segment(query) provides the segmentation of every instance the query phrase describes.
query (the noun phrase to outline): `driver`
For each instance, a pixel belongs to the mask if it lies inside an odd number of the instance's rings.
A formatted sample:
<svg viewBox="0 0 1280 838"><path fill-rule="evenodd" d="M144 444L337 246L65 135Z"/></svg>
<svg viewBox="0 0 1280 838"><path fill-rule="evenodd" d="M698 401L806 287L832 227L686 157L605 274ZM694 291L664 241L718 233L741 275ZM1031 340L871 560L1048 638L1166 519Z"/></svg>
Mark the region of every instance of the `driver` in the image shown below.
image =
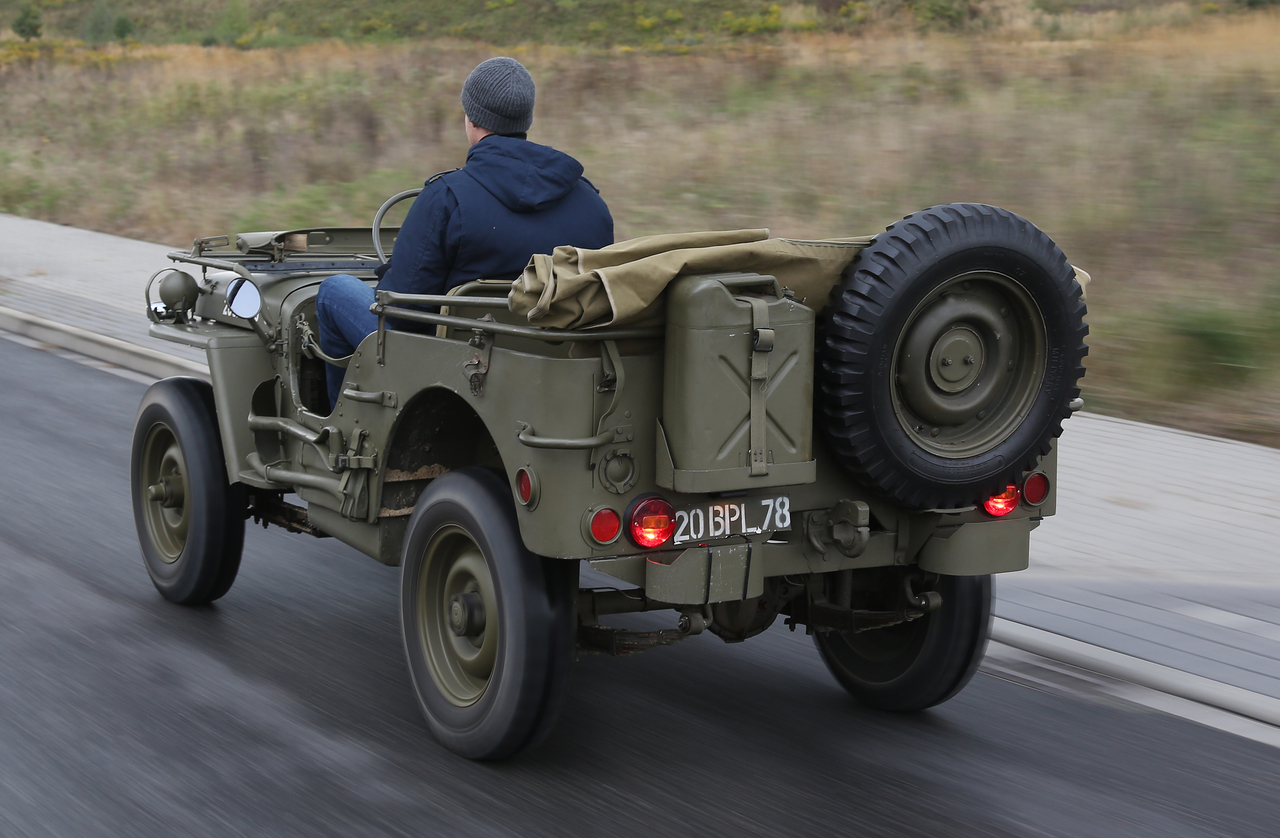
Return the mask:
<svg viewBox="0 0 1280 838"><path fill-rule="evenodd" d="M534 253L550 253L561 244L596 250L613 242L613 222L608 208L575 159L552 148L526 141L534 107L535 85L526 68L513 58L495 57L480 63L465 80L461 95L469 149L464 167L430 177L407 213L385 271L380 268L378 289L415 294L441 294L475 278L516 280ZM377 317L369 311L375 300L373 287L351 275L335 275L321 282L316 302L320 348L331 357L346 356L377 327ZM326 370L331 409L337 399L346 370L329 364Z"/></svg>

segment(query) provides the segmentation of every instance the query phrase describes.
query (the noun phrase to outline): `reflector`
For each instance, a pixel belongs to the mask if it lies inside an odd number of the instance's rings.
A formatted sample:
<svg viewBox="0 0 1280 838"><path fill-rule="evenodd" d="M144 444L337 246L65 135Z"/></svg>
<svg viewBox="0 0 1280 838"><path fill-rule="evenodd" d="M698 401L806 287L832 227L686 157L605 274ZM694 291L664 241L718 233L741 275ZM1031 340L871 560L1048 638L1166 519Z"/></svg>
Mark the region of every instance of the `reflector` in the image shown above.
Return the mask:
<svg viewBox="0 0 1280 838"><path fill-rule="evenodd" d="M1050 488L1050 484L1046 474L1037 472L1030 475L1024 482L1022 493L1024 499L1029 505L1038 506L1046 501Z"/></svg>
<svg viewBox="0 0 1280 838"><path fill-rule="evenodd" d="M590 527L592 538L602 544L612 543L618 536L621 529L621 520L617 512L611 509L605 508L597 511L592 517Z"/></svg>
<svg viewBox="0 0 1280 838"><path fill-rule="evenodd" d="M520 468L517 473L517 491L520 502L525 505L529 504L532 498L533 490L532 480L526 469Z"/></svg>

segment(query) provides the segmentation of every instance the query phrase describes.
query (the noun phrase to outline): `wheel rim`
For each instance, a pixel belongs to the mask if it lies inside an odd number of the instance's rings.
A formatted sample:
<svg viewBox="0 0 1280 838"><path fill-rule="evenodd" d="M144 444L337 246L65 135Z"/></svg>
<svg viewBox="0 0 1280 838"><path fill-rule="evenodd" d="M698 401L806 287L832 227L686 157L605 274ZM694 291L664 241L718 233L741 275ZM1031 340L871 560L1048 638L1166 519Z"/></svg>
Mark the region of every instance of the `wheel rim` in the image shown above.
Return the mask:
<svg viewBox="0 0 1280 838"><path fill-rule="evenodd" d="M831 635L833 651L850 674L866 683L887 683L903 675L916 660L928 632L929 615L917 619L882 628L859 632L850 632Z"/></svg>
<svg viewBox="0 0 1280 838"><path fill-rule="evenodd" d="M180 558L185 546L190 523L190 516L188 499L190 486L182 450L172 430L164 424L157 424L150 429L143 446L140 477L144 516L151 541L162 561L170 565Z"/></svg>
<svg viewBox="0 0 1280 838"><path fill-rule="evenodd" d="M468 707L482 697L493 675L500 632L496 596L488 564L475 540L461 527L452 524L441 529L428 542L423 559L423 568L416 594L420 639L432 677L441 694L455 706ZM482 627L463 619L460 635L458 595L478 595L482 608Z"/></svg>
<svg viewBox="0 0 1280 838"><path fill-rule="evenodd" d="M912 312L895 348L892 395L896 417L913 442L930 453L955 460L987 452L1010 436L1029 415L1043 381L1047 346L1046 328L1039 307L1023 286L1010 277L995 272L979 271L955 276L935 288Z"/></svg>

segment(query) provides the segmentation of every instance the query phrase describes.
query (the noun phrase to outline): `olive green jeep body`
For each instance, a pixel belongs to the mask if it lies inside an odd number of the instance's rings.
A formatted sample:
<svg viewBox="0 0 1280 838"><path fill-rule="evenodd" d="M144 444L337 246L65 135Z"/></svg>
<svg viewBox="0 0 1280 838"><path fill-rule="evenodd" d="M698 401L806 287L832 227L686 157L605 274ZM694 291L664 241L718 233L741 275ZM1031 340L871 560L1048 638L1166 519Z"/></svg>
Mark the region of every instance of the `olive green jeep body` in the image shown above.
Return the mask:
<svg viewBox="0 0 1280 838"><path fill-rule="evenodd" d="M374 282L377 250L370 229L326 228L203 240L152 279L161 300L148 303L152 336L205 350L209 368L219 479L194 476L192 432L172 408L143 408L134 451L135 512L153 580L170 599L206 602L231 586L225 566L178 590L162 576L188 559L201 513L224 531L247 518L315 536L332 536L386 565L406 565L402 594L409 662L427 719L447 746L470 757L499 758L526 747L550 729L570 650L626 654L709 630L727 642L746 640L782 618L813 633L832 672L865 704L911 711L945 700L963 686L980 660L990 618L990 575L1027 568L1031 530L1056 507L1056 433L1078 403L1080 287L1045 259L1075 320L1058 329L1050 300L1019 272L1036 254L974 265L946 253L902 282L918 298L886 325L888 350L859 349L838 331L840 317L851 335L877 290L858 274L876 254L860 255L821 318L769 276L746 273L678 277L667 289L662 325L576 330L537 329L507 309L509 283L478 280L440 297L377 293L379 326L347 360L342 391L330 412L314 306L322 279L343 272ZM498 705L515 666L550 671L540 699L517 695L510 711ZM606 626L611 613L673 611L671 628L643 631ZM546 620L511 611L512 585L532 585L551 606ZM887 379L884 402L850 410L848 391ZM504 569L503 551L547 569L533 583ZM907 446L899 471L928 459L912 482L876 464ZM613 586L582 588L577 571L582 562L618 581ZM222 512L204 513L192 498L203 491L219 493ZM467 491L480 493L505 511L468 511ZM978 407L958 403L980 385L1001 390ZM859 449L859 439L888 423L897 436ZM998 448L1034 421L1042 425L1013 452ZM505 549L492 533L508 525L519 543ZM939 493L924 492L932 468L942 468ZM516 663L490 645L526 648ZM841 368L850 345L869 358ZM232 536L213 553L240 549ZM384 249L396 231L377 231Z"/></svg>

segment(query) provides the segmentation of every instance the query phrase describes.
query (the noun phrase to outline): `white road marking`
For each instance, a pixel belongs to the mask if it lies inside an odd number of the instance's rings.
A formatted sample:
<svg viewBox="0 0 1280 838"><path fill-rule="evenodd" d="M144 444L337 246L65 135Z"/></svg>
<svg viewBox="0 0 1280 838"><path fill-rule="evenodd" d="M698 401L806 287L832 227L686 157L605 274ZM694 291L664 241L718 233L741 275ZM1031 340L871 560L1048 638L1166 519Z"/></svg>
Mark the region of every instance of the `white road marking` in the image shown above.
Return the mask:
<svg viewBox="0 0 1280 838"><path fill-rule="evenodd" d="M1278 625L1237 613L1194 602L1188 602L1180 605L1166 606L1168 610L1199 620L1259 637L1280 642L1280 625Z"/></svg>

